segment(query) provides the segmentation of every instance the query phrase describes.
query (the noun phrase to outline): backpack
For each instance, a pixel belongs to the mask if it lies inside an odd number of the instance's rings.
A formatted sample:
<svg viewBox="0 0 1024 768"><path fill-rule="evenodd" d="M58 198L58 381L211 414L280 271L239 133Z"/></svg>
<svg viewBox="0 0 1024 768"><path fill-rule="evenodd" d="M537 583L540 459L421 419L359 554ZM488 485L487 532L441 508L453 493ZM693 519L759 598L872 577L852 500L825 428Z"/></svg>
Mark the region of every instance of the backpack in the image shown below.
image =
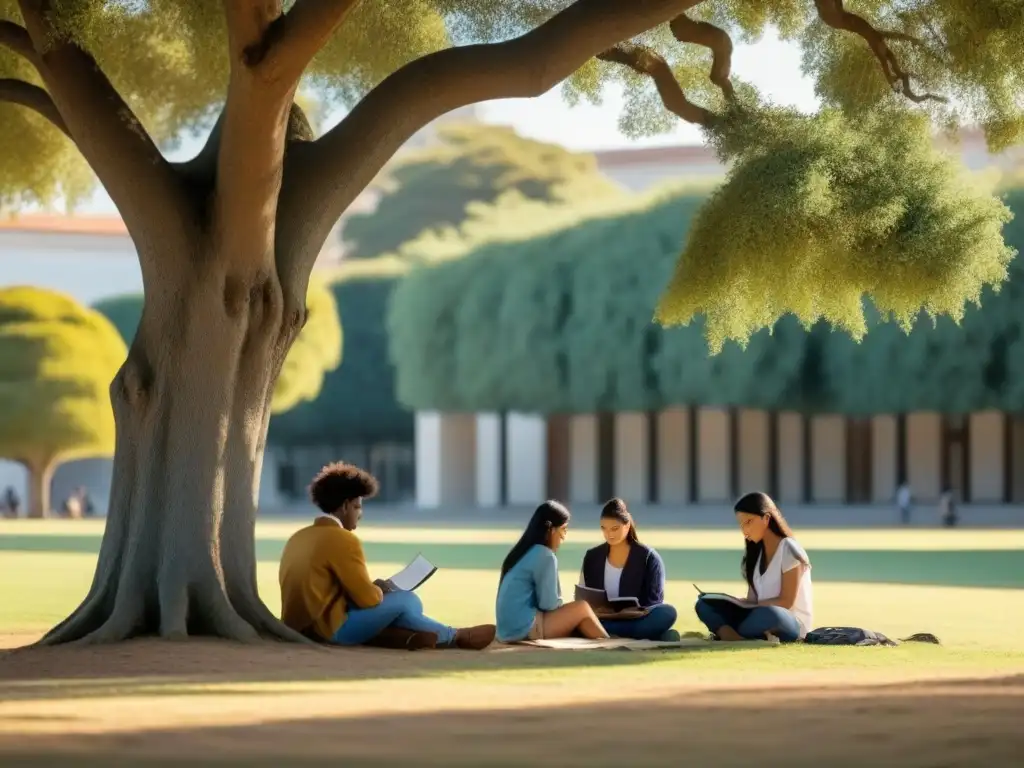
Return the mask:
<svg viewBox="0 0 1024 768"><path fill-rule="evenodd" d="M852 627L824 627L813 630L806 635L805 642L809 644L834 645L875 646L895 647L901 642L920 642L939 645L940 641L935 635L928 633L917 633L900 641L893 640L882 634L871 630Z"/></svg>
<svg viewBox="0 0 1024 768"><path fill-rule="evenodd" d="M896 647L899 643L892 640L880 633L865 629L852 627L822 627L807 633L804 641L809 644L830 645L879 646Z"/></svg>

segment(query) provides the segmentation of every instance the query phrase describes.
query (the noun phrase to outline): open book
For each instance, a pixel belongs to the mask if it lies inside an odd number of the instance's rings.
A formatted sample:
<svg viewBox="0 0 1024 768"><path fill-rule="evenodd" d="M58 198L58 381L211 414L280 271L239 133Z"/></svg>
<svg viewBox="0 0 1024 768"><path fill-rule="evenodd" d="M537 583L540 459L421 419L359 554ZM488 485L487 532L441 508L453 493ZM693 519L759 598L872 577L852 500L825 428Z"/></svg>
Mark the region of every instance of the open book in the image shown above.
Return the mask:
<svg viewBox="0 0 1024 768"><path fill-rule="evenodd" d="M393 576L389 580L399 591L414 591L426 581L437 571L437 567L419 553L405 568Z"/></svg>
<svg viewBox="0 0 1024 768"><path fill-rule="evenodd" d="M756 607L756 603L751 602L747 600L738 598L724 593L706 593L694 584L694 586L701 598L710 601L721 601L726 602L741 608L750 609Z"/></svg>
<svg viewBox="0 0 1024 768"><path fill-rule="evenodd" d="M605 591L591 588L581 585L576 585L574 599L587 602L597 611L608 613L617 613L623 611L637 611L642 610L638 598L628 597L622 597L609 600Z"/></svg>

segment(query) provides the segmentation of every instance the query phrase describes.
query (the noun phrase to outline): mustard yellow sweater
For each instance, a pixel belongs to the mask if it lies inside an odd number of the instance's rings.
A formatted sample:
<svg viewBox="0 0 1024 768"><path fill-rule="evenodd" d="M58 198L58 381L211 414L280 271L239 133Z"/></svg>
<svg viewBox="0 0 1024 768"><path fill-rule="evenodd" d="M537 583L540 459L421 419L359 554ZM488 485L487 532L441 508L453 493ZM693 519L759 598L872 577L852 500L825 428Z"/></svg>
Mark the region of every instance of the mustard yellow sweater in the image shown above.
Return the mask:
<svg viewBox="0 0 1024 768"><path fill-rule="evenodd" d="M383 597L381 589L373 584L368 572L364 552L358 537L330 518L317 518L313 524L296 532L287 542L282 555L279 571L282 603L282 621L290 628L329 642L346 619L350 604L360 608L369 608L378 605Z"/></svg>

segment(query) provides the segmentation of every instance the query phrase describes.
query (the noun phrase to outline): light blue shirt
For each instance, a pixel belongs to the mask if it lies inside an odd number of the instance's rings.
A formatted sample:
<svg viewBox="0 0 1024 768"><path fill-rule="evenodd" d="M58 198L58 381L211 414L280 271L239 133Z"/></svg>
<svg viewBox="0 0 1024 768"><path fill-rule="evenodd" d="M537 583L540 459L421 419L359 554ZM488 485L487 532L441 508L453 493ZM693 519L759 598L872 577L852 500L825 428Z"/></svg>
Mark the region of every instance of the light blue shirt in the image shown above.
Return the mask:
<svg viewBox="0 0 1024 768"><path fill-rule="evenodd" d="M512 642L527 639L538 611L546 612L554 610L562 605L558 571L557 558L551 549L543 545L534 545L507 573L499 586L496 604L497 639L501 642Z"/></svg>

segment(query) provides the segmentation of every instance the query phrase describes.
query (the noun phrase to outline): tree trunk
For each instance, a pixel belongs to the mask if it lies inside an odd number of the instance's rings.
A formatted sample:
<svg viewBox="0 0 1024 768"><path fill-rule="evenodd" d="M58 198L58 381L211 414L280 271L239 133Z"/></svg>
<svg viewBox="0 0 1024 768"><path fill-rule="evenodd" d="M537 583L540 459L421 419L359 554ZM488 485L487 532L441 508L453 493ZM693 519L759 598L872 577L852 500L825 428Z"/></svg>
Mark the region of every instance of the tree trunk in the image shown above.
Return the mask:
<svg viewBox="0 0 1024 768"><path fill-rule="evenodd" d="M147 299L139 329L127 359L110 386L116 426L116 446L108 517L92 587L78 610L44 637L43 643L116 641L145 634L177 639L193 634L249 641L265 636L302 642L303 638L282 625L263 604L257 593L254 533L260 471L274 383L287 351L305 318L304 303L286 299L276 275L235 276L219 258L191 266L179 291L165 286Z"/></svg>
<svg viewBox="0 0 1024 768"><path fill-rule="evenodd" d="M51 489L53 476L56 465L56 461L51 458L36 462L30 462L25 465L28 472L29 500L28 517L38 519L47 517L51 510Z"/></svg>

